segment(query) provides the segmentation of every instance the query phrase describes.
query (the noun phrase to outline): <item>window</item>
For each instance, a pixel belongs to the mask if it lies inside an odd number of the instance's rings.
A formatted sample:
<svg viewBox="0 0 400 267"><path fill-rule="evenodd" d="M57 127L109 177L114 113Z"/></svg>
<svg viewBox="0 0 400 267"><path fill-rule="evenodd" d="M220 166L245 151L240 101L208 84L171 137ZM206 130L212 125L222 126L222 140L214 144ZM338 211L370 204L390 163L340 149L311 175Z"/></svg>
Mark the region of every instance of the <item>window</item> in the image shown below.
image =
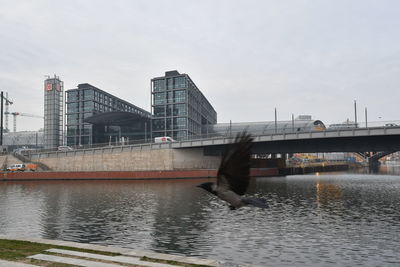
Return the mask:
<svg viewBox="0 0 400 267"><path fill-rule="evenodd" d="M183 117L173 118L174 129L186 129L186 118Z"/></svg>
<svg viewBox="0 0 400 267"><path fill-rule="evenodd" d="M83 102L83 111L93 111L94 107L94 102L90 101L85 101L87 102Z"/></svg>
<svg viewBox="0 0 400 267"><path fill-rule="evenodd" d="M186 104L175 104L173 108L173 116L183 116L187 115Z"/></svg>
<svg viewBox="0 0 400 267"><path fill-rule="evenodd" d="M167 88L168 90L173 89L173 79L172 78L168 78L167 81Z"/></svg>
<svg viewBox="0 0 400 267"><path fill-rule="evenodd" d="M165 128L165 121L162 119L154 119L152 122L152 127L154 131L160 130L164 130Z"/></svg>
<svg viewBox="0 0 400 267"><path fill-rule="evenodd" d="M82 145L89 144L89 136L82 136L81 139L81 143Z"/></svg>
<svg viewBox="0 0 400 267"><path fill-rule="evenodd" d="M167 103L173 103L173 92L171 91L169 92L167 92Z"/></svg>
<svg viewBox="0 0 400 267"><path fill-rule="evenodd" d="M167 105L166 108L166 116L168 117L173 116L173 105Z"/></svg>
<svg viewBox="0 0 400 267"><path fill-rule="evenodd" d="M182 77L175 77L174 80L174 88L176 89L185 88L186 86L185 80L186 81L185 77L181 76Z"/></svg>
<svg viewBox="0 0 400 267"><path fill-rule="evenodd" d="M81 134L84 135L90 135L91 129L91 125L83 125L83 129L81 129Z"/></svg>
<svg viewBox="0 0 400 267"><path fill-rule="evenodd" d="M178 140L182 139L187 136L186 133L186 131L185 130L181 130L179 131L174 131L174 139Z"/></svg>
<svg viewBox="0 0 400 267"><path fill-rule="evenodd" d="M174 101L175 103L180 102L185 102L186 100L186 90L179 90L174 92Z"/></svg>
<svg viewBox="0 0 400 267"><path fill-rule="evenodd" d="M70 126L68 127L67 128L67 136L73 136L77 134L77 130L76 126Z"/></svg>
<svg viewBox="0 0 400 267"><path fill-rule="evenodd" d="M165 89L165 80L163 79L159 80L157 80L153 81L153 91L155 92L164 91Z"/></svg>
<svg viewBox="0 0 400 267"><path fill-rule="evenodd" d="M155 93L154 96L154 104L156 105L165 104L166 102L166 93Z"/></svg>
<svg viewBox="0 0 400 267"><path fill-rule="evenodd" d="M87 112L89 113L84 113L84 114L83 118L87 118L92 116L93 115L92 112Z"/></svg>
<svg viewBox="0 0 400 267"><path fill-rule="evenodd" d="M74 146L75 144L75 137L68 137L67 140L67 145L70 146Z"/></svg>
<svg viewBox="0 0 400 267"><path fill-rule="evenodd" d="M166 121L166 129L168 130L172 130L172 118L167 118Z"/></svg>
<svg viewBox="0 0 400 267"><path fill-rule="evenodd" d="M72 92L67 92L67 102L76 101L78 97L77 91L70 91Z"/></svg>
<svg viewBox="0 0 400 267"><path fill-rule="evenodd" d="M78 112L78 102L73 102L75 103L67 103L67 113L74 113Z"/></svg>
<svg viewBox="0 0 400 267"><path fill-rule="evenodd" d="M92 89L87 89L85 90L84 91L84 100L93 100L94 98L94 90Z"/></svg>
<svg viewBox="0 0 400 267"><path fill-rule="evenodd" d="M154 107L154 113L153 113L155 117L164 117L165 115L165 106L157 106L159 107Z"/></svg>
<svg viewBox="0 0 400 267"><path fill-rule="evenodd" d="M78 114L71 114L67 115L67 124L76 124L78 119Z"/></svg>

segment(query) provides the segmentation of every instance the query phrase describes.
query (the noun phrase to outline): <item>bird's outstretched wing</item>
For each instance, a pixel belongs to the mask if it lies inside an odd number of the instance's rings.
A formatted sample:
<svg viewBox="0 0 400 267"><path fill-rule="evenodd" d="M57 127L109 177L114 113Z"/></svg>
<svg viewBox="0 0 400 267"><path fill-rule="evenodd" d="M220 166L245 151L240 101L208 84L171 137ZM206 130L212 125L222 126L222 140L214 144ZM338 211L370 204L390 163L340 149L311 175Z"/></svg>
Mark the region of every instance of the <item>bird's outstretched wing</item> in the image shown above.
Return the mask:
<svg viewBox="0 0 400 267"><path fill-rule="evenodd" d="M253 138L247 132L237 133L234 143L230 144L224 153L217 175L217 183L219 188L225 188L234 192L239 195L243 195L246 191L249 183L250 163L251 151Z"/></svg>

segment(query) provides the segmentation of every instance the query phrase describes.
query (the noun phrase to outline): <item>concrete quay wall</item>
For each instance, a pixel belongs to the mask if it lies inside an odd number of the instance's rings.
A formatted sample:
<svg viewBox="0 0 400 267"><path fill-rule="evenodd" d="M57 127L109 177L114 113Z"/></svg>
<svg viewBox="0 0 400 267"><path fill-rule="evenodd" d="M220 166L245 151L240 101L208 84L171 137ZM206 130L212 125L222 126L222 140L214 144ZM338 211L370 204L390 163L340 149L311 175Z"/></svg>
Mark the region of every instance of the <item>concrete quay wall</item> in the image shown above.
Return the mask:
<svg viewBox="0 0 400 267"><path fill-rule="evenodd" d="M163 171L180 170L203 169L217 169L221 158L217 156L204 156L202 148L193 148L191 149L170 149L148 150L136 150L124 152L120 152L96 154L86 154L69 156L61 154L57 157L45 158L35 160L48 166L54 171L142 171Z"/></svg>
<svg viewBox="0 0 400 267"><path fill-rule="evenodd" d="M1 168L9 166L13 164L19 164L23 162L11 155L1 155L0 158L0 166Z"/></svg>

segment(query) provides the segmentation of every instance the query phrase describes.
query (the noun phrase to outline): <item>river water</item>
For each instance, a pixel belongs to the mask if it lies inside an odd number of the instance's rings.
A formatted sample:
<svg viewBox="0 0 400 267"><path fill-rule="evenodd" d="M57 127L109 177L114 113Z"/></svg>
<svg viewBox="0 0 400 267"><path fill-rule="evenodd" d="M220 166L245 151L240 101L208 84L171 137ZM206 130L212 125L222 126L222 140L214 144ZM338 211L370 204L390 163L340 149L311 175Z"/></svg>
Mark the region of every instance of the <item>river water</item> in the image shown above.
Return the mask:
<svg viewBox="0 0 400 267"><path fill-rule="evenodd" d="M250 186L249 195L265 198L270 205L269 209L246 207L232 211L223 203L195 186L204 180L150 181L108 181L12 182L0 182L0 234L55 239L150 250L167 253L196 256L224 261L228 265L249 263L266 266L400 266L400 166L388 167L383 166L379 173L373 174L363 170L358 173L330 173L253 179Z"/></svg>

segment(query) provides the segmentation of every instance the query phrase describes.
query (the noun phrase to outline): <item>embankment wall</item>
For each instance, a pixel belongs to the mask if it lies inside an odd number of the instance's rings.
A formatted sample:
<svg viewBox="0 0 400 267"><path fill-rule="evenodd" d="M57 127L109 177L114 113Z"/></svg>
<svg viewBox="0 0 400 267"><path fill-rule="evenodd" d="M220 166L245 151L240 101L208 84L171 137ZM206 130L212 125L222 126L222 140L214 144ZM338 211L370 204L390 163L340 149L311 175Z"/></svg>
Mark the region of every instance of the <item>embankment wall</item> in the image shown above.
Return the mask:
<svg viewBox="0 0 400 267"><path fill-rule="evenodd" d="M120 152L96 154L86 154L70 156L61 156L49 158L38 159L37 161L43 163L49 167L54 171L138 171L164 171L179 170L202 169L217 169L221 158L217 156L204 156L202 147L192 149L170 149L148 150L137 150L124 152Z"/></svg>
<svg viewBox="0 0 400 267"><path fill-rule="evenodd" d="M3 168L9 166L13 164L18 164L23 162L21 161L13 156L14 155L1 155L0 158L0 168Z"/></svg>

